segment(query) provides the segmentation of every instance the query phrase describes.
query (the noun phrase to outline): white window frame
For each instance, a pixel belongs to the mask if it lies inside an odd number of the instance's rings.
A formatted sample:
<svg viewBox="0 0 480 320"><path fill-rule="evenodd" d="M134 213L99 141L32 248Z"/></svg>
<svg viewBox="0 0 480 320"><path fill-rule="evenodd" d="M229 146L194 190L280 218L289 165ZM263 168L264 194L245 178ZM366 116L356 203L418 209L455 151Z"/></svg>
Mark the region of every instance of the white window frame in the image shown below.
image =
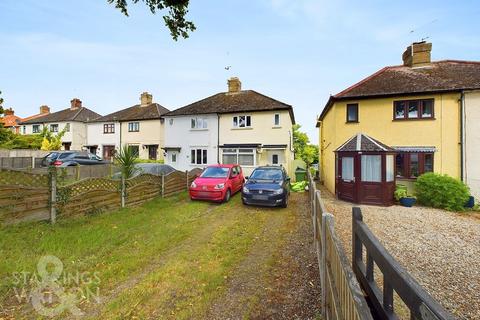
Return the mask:
<svg viewBox="0 0 480 320"><path fill-rule="evenodd" d="M208 163L208 149L202 148L191 148L190 151L190 164L193 165L207 165ZM200 150L200 154L201 160L200 158L200 163L198 163L198 153Z"/></svg>
<svg viewBox="0 0 480 320"><path fill-rule="evenodd" d="M208 119L204 117L194 117L196 118L191 118L191 122L190 126L191 130L203 130L208 129Z"/></svg>
<svg viewBox="0 0 480 320"><path fill-rule="evenodd" d="M274 116L274 125L275 127L279 127L281 122L280 121L280 115L279 113L275 113ZM278 122L277 124L277 120L278 118Z"/></svg>
<svg viewBox="0 0 480 320"><path fill-rule="evenodd" d="M40 133L41 131L40 125L32 125L32 133L35 134Z"/></svg>
<svg viewBox="0 0 480 320"><path fill-rule="evenodd" d="M232 117L232 124L233 128L251 128L252 126L252 119L251 115L244 114L242 115L236 115ZM240 125L240 121L243 116L244 120L244 125L242 126ZM249 126L248 123L248 122L250 122Z"/></svg>
<svg viewBox="0 0 480 320"><path fill-rule="evenodd" d="M172 152L171 155L171 163L177 163L177 154L176 152Z"/></svg>
<svg viewBox="0 0 480 320"><path fill-rule="evenodd" d="M227 148L229 149L224 149L222 153L222 163L224 163L223 158L224 155L233 155L236 157L236 161L233 163L244 167L255 167L256 165L256 150L253 148ZM253 165L246 165L239 163L239 157L241 155L252 155L253 157ZM248 152L244 150L252 150Z"/></svg>
<svg viewBox="0 0 480 320"><path fill-rule="evenodd" d="M129 122L128 125L128 132L139 132L140 130L140 123L138 122Z"/></svg>
<svg viewBox="0 0 480 320"><path fill-rule="evenodd" d="M50 124L49 128L50 132L52 132L57 133L59 128L59 125L57 124ZM55 127L55 131L54 129Z"/></svg>

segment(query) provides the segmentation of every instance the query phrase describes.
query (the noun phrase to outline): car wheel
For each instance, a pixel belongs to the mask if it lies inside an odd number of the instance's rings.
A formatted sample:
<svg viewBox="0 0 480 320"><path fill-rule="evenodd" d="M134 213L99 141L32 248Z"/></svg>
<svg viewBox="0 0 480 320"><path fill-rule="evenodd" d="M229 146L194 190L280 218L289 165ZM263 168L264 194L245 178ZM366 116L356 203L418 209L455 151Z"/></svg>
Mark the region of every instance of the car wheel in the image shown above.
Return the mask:
<svg viewBox="0 0 480 320"><path fill-rule="evenodd" d="M288 204L288 197L289 199L288 193L285 197L284 201L282 203L281 207L283 208L287 208Z"/></svg>
<svg viewBox="0 0 480 320"><path fill-rule="evenodd" d="M224 199L224 202L228 202L230 200L231 194L230 189L229 188L226 192Z"/></svg>

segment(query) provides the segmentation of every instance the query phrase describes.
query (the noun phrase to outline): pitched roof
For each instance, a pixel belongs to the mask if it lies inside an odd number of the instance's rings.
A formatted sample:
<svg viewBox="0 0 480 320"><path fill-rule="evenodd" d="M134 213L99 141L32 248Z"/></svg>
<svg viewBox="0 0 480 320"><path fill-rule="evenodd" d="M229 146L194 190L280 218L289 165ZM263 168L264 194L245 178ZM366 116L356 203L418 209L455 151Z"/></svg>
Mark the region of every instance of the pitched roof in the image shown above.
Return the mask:
<svg viewBox="0 0 480 320"><path fill-rule="evenodd" d="M358 133L358 134L354 136L349 139L343 144L334 151L336 152L393 152L396 150L386 145L379 141L367 135L362 133Z"/></svg>
<svg viewBox="0 0 480 320"><path fill-rule="evenodd" d="M21 118L17 116L13 115L5 115L4 117L0 117L0 123L3 124L4 127L14 127L19 126L20 121L21 123Z"/></svg>
<svg viewBox="0 0 480 320"><path fill-rule="evenodd" d="M421 67L395 66L386 67L348 88L330 97L319 119L324 117L333 103L340 100L369 98L390 96L406 94L418 94L429 93L450 92L475 89L480 89L480 62L451 60L445 60L441 61L433 62L426 66Z"/></svg>
<svg viewBox="0 0 480 320"><path fill-rule="evenodd" d="M26 122L33 119L37 119L39 118L47 115L51 113L41 113L39 114L38 114L27 117L21 119L22 123L25 122Z"/></svg>
<svg viewBox="0 0 480 320"><path fill-rule="evenodd" d="M142 106L139 104L107 115L96 119L95 118L94 122L121 121L142 120L159 119L166 113L170 111L157 103L153 103L146 106Z"/></svg>
<svg viewBox="0 0 480 320"><path fill-rule="evenodd" d="M279 101L252 90L244 90L234 93L222 92L193 103L165 114L165 116L191 115L200 114L206 114L215 113L219 114L243 112L265 111L284 110L288 110L290 114L293 124L295 120L292 106Z"/></svg>
<svg viewBox="0 0 480 320"><path fill-rule="evenodd" d="M58 122L69 121L88 122L101 116L99 114L87 108L83 107L80 107L75 109L68 108L60 111L48 114L44 116L38 117L22 122L21 124L34 124L39 123Z"/></svg>

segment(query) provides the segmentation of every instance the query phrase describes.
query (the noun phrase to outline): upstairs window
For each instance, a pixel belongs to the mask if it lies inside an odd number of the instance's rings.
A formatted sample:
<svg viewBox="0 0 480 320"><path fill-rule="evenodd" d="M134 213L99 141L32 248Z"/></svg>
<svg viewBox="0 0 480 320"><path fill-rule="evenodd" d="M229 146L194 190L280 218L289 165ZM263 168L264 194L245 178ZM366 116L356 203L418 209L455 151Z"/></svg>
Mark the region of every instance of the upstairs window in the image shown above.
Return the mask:
<svg viewBox="0 0 480 320"><path fill-rule="evenodd" d="M422 119L434 119L434 99L426 99L424 100L416 100L394 101L394 120Z"/></svg>
<svg viewBox="0 0 480 320"><path fill-rule="evenodd" d="M70 132L70 123L67 123L65 126L65 132Z"/></svg>
<svg viewBox="0 0 480 320"><path fill-rule="evenodd" d="M274 117L274 126L280 126L280 114L275 114Z"/></svg>
<svg viewBox="0 0 480 320"><path fill-rule="evenodd" d="M347 104L346 109L346 122L354 122L352 123L358 122L359 119L358 114L358 104Z"/></svg>
<svg viewBox="0 0 480 320"><path fill-rule="evenodd" d="M115 133L115 127L113 123L107 123L109 124L104 124L103 127L104 134L111 134Z"/></svg>
<svg viewBox="0 0 480 320"><path fill-rule="evenodd" d="M58 132L58 124L51 124L50 127L50 132Z"/></svg>
<svg viewBox="0 0 480 320"><path fill-rule="evenodd" d="M240 116L234 116L233 119L233 127L236 128L244 128L251 127L251 116L247 115L242 115Z"/></svg>
<svg viewBox="0 0 480 320"><path fill-rule="evenodd" d="M32 131L35 135L35 133L40 133L40 125L33 125L32 127Z"/></svg>
<svg viewBox="0 0 480 320"><path fill-rule="evenodd" d="M191 129L205 129L208 127L208 123L206 118L192 118L191 121Z"/></svg>
<svg viewBox="0 0 480 320"><path fill-rule="evenodd" d="M128 123L128 131L131 132L139 132L139 122L132 122Z"/></svg>

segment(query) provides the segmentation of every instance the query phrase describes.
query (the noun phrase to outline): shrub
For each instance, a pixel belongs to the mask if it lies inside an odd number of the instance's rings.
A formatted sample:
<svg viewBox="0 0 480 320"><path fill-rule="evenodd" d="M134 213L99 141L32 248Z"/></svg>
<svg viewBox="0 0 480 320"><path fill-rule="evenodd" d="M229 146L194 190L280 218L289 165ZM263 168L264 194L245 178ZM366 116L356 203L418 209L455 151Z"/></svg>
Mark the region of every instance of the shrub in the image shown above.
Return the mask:
<svg viewBox="0 0 480 320"><path fill-rule="evenodd" d="M398 201L402 198L404 198L408 197L408 191L406 186L401 184L397 184L396 187L396 191L395 189L394 196L397 201Z"/></svg>
<svg viewBox="0 0 480 320"><path fill-rule="evenodd" d="M416 192L417 198L419 203L429 207L441 208L452 211L464 211L464 206L468 200L470 195L469 188L461 181L448 176L432 173L427 173L420 176L415 183Z"/></svg>

